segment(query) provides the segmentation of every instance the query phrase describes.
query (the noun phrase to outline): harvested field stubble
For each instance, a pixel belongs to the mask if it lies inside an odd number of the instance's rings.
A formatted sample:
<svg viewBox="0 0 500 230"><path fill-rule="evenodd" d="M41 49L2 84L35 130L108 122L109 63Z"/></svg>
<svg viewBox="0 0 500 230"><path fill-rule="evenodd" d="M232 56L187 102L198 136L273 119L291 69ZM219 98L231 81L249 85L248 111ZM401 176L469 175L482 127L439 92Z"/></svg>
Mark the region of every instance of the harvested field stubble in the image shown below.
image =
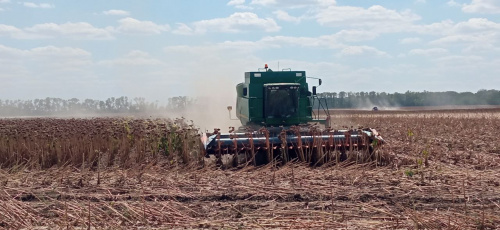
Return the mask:
<svg viewBox="0 0 500 230"><path fill-rule="evenodd" d="M496 112L486 116L456 116L436 115L420 117L417 111L406 116L359 114L339 114L332 117L336 125L375 127L388 143L382 150L393 156L393 163L381 167L374 164L349 164L315 168L298 163L290 163L276 169L270 164L261 168L249 167L232 170L217 170L212 164L202 168L178 167L167 159L126 167L111 166L96 170L91 167L76 167L68 165L41 170L35 167L4 167L0 172L0 228L33 228L37 226L48 226L52 228L129 228L145 226L151 228L185 228L304 229L330 229L335 228L358 229L495 229L500 227L500 145L497 133L500 127L500 119Z"/></svg>

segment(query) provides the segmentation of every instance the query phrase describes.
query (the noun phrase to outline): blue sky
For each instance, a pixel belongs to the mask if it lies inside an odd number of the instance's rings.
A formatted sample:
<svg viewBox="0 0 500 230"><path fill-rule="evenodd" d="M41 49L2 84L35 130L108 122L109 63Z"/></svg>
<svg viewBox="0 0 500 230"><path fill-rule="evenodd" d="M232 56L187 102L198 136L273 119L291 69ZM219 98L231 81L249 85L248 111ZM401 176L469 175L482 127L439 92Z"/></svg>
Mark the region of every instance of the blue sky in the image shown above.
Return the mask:
<svg viewBox="0 0 500 230"><path fill-rule="evenodd" d="M345 0L168 0L162 1L140 0L75 1L61 0L32 1L0 0L0 99L29 99L50 97L103 99L117 96L145 97L149 100L165 101L169 97L183 95L195 97L209 95L222 100L234 101L234 86L243 80L243 72L256 70L266 63L273 69L305 70L310 77L322 77L324 83L318 91L374 91L381 92L430 91L476 91L480 89L500 89L500 0L403 0L399 1Z"/></svg>

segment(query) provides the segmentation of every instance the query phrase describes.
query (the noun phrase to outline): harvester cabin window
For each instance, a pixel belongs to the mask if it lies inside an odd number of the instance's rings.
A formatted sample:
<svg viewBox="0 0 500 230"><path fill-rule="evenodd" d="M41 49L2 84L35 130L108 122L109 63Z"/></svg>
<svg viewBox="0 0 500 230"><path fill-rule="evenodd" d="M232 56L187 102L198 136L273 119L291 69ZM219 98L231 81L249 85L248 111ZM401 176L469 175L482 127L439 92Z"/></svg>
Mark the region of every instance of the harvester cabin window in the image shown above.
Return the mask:
<svg viewBox="0 0 500 230"><path fill-rule="evenodd" d="M269 86L266 88L265 103L265 118L275 118L284 119L298 116L297 115L298 109L298 86L292 86L288 85L284 86L283 85L279 86Z"/></svg>
<svg viewBox="0 0 500 230"><path fill-rule="evenodd" d="M248 92L248 90L245 86L245 88L243 88L243 96L247 96Z"/></svg>

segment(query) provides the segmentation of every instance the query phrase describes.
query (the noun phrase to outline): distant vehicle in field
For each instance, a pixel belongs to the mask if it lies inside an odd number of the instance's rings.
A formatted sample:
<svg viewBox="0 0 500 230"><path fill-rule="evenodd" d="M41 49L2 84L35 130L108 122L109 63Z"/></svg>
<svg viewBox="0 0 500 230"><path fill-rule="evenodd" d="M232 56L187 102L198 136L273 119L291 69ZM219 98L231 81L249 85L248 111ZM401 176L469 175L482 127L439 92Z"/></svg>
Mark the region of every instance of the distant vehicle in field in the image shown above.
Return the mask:
<svg viewBox="0 0 500 230"><path fill-rule="evenodd" d="M378 111L379 110L378 107L376 107L376 106L372 108L372 111Z"/></svg>

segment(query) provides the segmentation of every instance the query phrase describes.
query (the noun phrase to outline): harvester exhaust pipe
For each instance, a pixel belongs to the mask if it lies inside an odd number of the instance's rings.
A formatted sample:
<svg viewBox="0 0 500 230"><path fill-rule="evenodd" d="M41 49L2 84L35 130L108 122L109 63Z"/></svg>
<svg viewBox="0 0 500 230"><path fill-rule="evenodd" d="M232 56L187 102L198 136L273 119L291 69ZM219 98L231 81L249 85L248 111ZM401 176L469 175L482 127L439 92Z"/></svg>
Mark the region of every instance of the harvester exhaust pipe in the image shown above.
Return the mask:
<svg viewBox="0 0 500 230"><path fill-rule="evenodd" d="M227 106L227 109L229 113L229 119L232 120L238 120L240 119L234 118L232 118L231 114L232 106Z"/></svg>

